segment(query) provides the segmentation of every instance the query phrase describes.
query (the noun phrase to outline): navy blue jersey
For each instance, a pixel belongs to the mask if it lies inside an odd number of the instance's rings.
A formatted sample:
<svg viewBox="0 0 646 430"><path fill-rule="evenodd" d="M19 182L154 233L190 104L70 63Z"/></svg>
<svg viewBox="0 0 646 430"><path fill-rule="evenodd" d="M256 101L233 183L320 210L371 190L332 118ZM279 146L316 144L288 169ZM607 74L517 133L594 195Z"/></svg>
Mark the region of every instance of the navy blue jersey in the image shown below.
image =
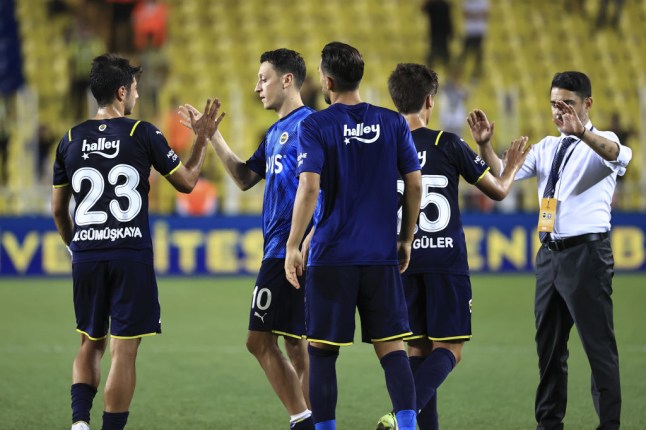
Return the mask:
<svg viewBox="0 0 646 430"><path fill-rule="evenodd" d="M421 169L409 129L403 117L394 111L364 103L349 105L335 103L326 109L310 116L302 122L299 137L299 173L310 172L320 174L321 193L318 211L315 215L315 231L310 248L309 265L384 265L397 264L397 177Z"/></svg>
<svg viewBox="0 0 646 430"><path fill-rule="evenodd" d="M73 262L113 259L124 259L140 261L152 264L153 256L148 217L148 207L149 177L151 165L163 175L168 176L180 166L181 162L158 129L150 123L121 117L101 120L88 120L74 127L61 139L56 152L53 177L54 187L71 186L76 204L73 217L74 223L73 237L70 246L73 252Z"/></svg>
<svg viewBox="0 0 646 430"><path fill-rule="evenodd" d="M265 138L256 151L246 163L250 169L265 179L266 183L264 192L262 216L263 220L264 254L263 259L272 258L285 258L286 243L291 229L291 220L293 205L298 185L297 169L297 154L298 126L307 117L315 111L308 107L304 106L295 110L272 125L267 132Z"/></svg>
<svg viewBox="0 0 646 430"><path fill-rule="evenodd" d="M433 130L425 128L418 128L411 133L417 149L422 169L422 193L421 208L413 243L410 264L405 274L428 272L460 274L469 274L466 243L458 203L458 192L459 176L463 176L467 182L472 184L480 180L489 169L485 162L458 136L452 133ZM399 181L399 188L403 190L403 181Z"/></svg>

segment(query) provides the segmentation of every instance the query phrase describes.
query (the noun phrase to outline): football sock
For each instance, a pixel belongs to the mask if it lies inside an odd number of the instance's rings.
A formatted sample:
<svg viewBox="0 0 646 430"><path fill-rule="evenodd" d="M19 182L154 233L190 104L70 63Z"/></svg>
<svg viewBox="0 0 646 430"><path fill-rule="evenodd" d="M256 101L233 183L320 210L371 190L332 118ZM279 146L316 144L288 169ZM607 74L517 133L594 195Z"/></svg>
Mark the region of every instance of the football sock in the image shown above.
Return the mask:
<svg viewBox="0 0 646 430"><path fill-rule="evenodd" d="M415 429L416 416L415 403L415 388L413 376L406 353L402 350L391 352L382 357L380 361L385 374L386 384L393 406L399 427L402 430Z"/></svg>
<svg viewBox="0 0 646 430"><path fill-rule="evenodd" d="M123 430L126 425L129 413L130 412L112 413L107 412L103 411L103 426L102 430Z"/></svg>
<svg viewBox="0 0 646 430"><path fill-rule="evenodd" d="M315 430L336 430L336 422L333 418L333 420L323 421L325 422L319 422L315 424Z"/></svg>
<svg viewBox="0 0 646 430"><path fill-rule="evenodd" d="M409 356L409 362L413 375L415 375L416 371L426 358L426 356Z"/></svg>
<svg viewBox="0 0 646 430"><path fill-rule="evenodd" d="M306 410L300 413L294 415L290 415L290 422L297 422L309 417L313 414L311 412L308 408Z"/></svg>
<svg viewBox="0 0 646 430"><path fill-rule="evenodd" d="M335 412L338 394L335 364L339 354L338 351L318 348L308 345L308 349L310 361L310 397L313 419L316 424L316 429L335 429Z"/></svg>
<svg viewBox="0 0 646 430"><path fill-rule="evenodd" d="M72 401L71 405L72 409L72 423L83 421L89 424L90 422L90 413L94 398L97 392L96 388L88 384L80 383L76 383L71 386L71 397Z"/></svg>
<svg viewBox="0 0 646 430"><path fill-rule="evenodd" d="M437 348L427 357L417 370L415 374L415 383L417 391L417 403L418 409L423 409L433 396L435 396L437 389L456 365L456 358L450 350L443 348Z"/></svg>
<svg viewBox="0 0 646 430"><path fill-rule="evenodd" d="M420 411L417 416L417 423L420 430L439 430L439 421L437 411L437 392L427 403Z"/></svg>
<svg viewBox="0 0 646 430"><path fill-rule="evenodd" d="M416 430L416 412L413 410L401 410L395 414L396 419L397 423L397 428L400 430Z"/></svg>

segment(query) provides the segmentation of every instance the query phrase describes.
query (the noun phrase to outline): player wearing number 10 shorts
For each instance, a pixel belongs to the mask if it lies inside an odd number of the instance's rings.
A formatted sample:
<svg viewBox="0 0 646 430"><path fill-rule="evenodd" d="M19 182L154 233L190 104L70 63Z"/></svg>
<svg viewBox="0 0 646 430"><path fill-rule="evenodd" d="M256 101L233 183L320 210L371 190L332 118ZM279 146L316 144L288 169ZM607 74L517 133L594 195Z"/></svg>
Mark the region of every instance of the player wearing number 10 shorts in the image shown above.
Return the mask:
<svg viewBox="0 0 646 430"><path fill-rule="evenodd" d="M81 335L81 346L73 364L72 407L72 429L89 430L90 411L100 380L100 362L107 345L107 335L111 334L110 349L111 365L105 388L103 430L123 429L127 421L129 406L135 389L135 361L141 338L161 332L160 308L153 264L153 251L148 219L149 174L152 166L169 180L176 189L182 192L190 192L196 184L205 156L209 138L216 130L222 116L218 117L219 101L207 102L204 115L198 120L191 119L197 137L190 157L184 166L168 144L161 132L150 123L126 118L131 112L138 97L137 84L140 69L130 65L127 60L112 54L107 54L94 59L90 75L90 88L99 106L97 114L91 119L71 128L60 141L56 153L53 176L52 210L57 229L72 254L73 296L78 331ZM72 219L69 213L69 204L73 196L76 204Z"/></svg>

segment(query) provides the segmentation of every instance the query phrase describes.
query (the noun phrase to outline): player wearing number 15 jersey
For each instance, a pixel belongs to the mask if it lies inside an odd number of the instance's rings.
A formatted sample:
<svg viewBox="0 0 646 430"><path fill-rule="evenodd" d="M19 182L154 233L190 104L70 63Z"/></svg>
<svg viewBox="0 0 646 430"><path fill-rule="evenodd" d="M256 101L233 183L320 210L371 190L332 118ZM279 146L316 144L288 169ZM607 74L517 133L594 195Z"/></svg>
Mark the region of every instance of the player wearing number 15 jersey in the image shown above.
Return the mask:
<svg viewBox="0 0 646 430"><path fill-rule="evenodd" d="M167 178L176 189L182 192L190 192L196 184L205 156L209 137L214 134L223 116L218 117L219 101L207 102L204 115L198 120L191 119L197 137L189 160L183 165L158 129L149 123L125 118L132 110L138 97L137 84L140 69L130 65L127 60L110 53L94 59L90 75L90 88L99 105L97 116L70 129L61 140L57 148L53 177L52 211L58 231L72 254L73 294L78 331L81 335L81 346L73 364L72 407L72 430L89 429L90 409L100 381L100 360L106 348L108 331L111 335L111 363L104 394L103 430L124 429L135 386L135 360L141 338L161 332L158 294L153 265L153 253L148 221L148 177L152 166ZM72 219L69 214L69 204L72 196L76 204Z"/></svg>
<svg viewBox="0 0 646 430"><path fill-rule="evenodd" d="M412 247L410 264L403 277L412 336L408 337L409 359L415 378L419 427L423 430L438 428L435 393L438 387L460 360L464 341L471 339L471 290L465 238L458 205L458 185L460 175L492 199L500 200L506 196L511 188L515 174L522 165L526 154L524 148L527 138L516 139L508 151L507 157L509 169L502 178L493 177L486 163L456 134L426 128L432 111L438 86L437 74L425 66L416 64L399 64L388 80L389 90L395 105L407 120L418 154L422 170L422 195L420 211ZM399 190L405 187L400 181Z"/></svg>

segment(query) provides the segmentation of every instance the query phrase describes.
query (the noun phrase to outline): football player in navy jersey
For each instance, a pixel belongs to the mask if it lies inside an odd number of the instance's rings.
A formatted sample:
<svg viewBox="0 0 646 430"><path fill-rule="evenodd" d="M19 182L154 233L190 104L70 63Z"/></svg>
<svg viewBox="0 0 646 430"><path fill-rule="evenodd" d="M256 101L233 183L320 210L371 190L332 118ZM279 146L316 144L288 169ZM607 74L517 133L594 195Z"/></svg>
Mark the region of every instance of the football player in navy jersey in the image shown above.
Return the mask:
<svg viewBox="0 0 646 430"><path fill-rule="evenodd" d="M249 318L247 348L256 357L272 387L290 415L290 429L313 429L308 393L309 367L305 340L304 305L304 293L291 287L284 275L285 246L291 225L291 213L298 183L297 172L297 145L299 124L315 111L303 104L300 93L306 74L306 65L300 54L292 50L282 48L262 53L255 91L266 109L276 111L279 120L269 128L263 140L251 158L244 162L233 152L218 131L211 142L227 171L241 190L248 190L264 179L265 185L262 214L264 244L263 259L253 292ZM188 127L188 111L199 117L200 113L189 105L183 105L181 110L185 119L182 123ZM278 345L278 336L283 336L288 359L283 354Z"/></svg>
<svg viewBox="0 0 646 430"><path fill-rule="evenodd" d="M436 390L461 358L464 342L471 338L471 312L472 296L465 238L458 205L458 185L460 176L494 200L501 200L509 193L516 173L522 165L528 152L525 146L528 138L522 137L513 141L506 155L507 168L501 177L492 176L485 162L456 134L427 128L434 104L434 97L438 88L438 75L423 64L398 64L388 79L389 92L398 111L403 114L410 128L421 165L422 183L421 209L413 242L410 263L403 277L412 335L407 337L410 366L414 373L417 396L417 408L422 411L417 418L421 430L437 429ZM399 180L398 189L405 190L404 182ZM380 428L390 428L385 424Z"/></svg>
<svg viewBox="0 0 646 430"><path fill-rule="evenodd" d="M111 365L105 386L103 422L103 430L124 429L135 387L135 361L141 338L161 333L160 311L148 217L149 177L151 166L164 175L177 190L187 193L195 187L207 150L209 137L214 134L224 114L218 116L220 101L207 101L204 114L199 120L191 116L191 123L197 135L189 160L183 164L157 128L149 123L128 118L138 98L137 85L140 68L130 65L127 60L111 53L94 58L90 74L90 88L100 108L95 117L71 128L60 141L56 153L53 176L52 212L57 229L72 254L73 296L78 331L81 335L81 345L74 361L71 392L73 430L89 430L90 412L100 379L100 362L106 348L108 332L111 336L110 345ZM72 218L68 212L72 196L76 204Z"/></svg>
<svg viewBox="0 0 646 430"><path fill-rule="evenodd" d="M341 346L353 344L356 310L360 310L363 341L372 344L384 370L387 387L400 430L415 430L415 395L413 378L401 339L410 333L400 274L408 264L415 221L419 212L420 190L420 166L410 132L402 116L393 111L362 102L358 89L363 75L364 63L362 56L355 48L341 42L331 42L323 48L319 72L324 97L331 106L311 115L302 122L299 131L299 182L292 218L292 227L287 244L285 267L287 279L298 289L301 284L297 277L302 273L304 261L299 246L314 213L320 191L320 206L314 218L315 228L310 246L305 293L307 337L309 341L310 369L310 395L316 430L335 430L337 393L336 362ZM397 179L400 175L406 184L401 238L397 241Z"/></svg>

